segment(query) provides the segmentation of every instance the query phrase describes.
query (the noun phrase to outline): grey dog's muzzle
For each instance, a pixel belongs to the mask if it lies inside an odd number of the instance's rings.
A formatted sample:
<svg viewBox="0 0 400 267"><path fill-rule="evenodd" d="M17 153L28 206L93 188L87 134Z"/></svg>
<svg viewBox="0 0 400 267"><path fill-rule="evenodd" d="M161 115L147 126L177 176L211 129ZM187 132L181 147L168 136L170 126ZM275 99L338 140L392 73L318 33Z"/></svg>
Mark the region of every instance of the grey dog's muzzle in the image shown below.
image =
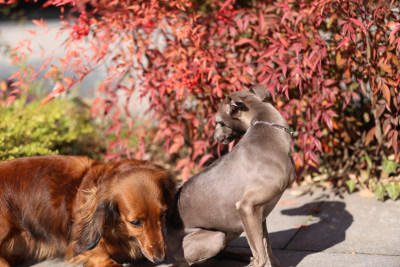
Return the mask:
<svg viewBox="0 0 400 267"><path fill-rule="evenodd" d="M214 132L213 133L213 139L219 143L228 144L239 137L240 137L240 134L232 129L226 126L223 126L219 124L217 124Z"/></svg>

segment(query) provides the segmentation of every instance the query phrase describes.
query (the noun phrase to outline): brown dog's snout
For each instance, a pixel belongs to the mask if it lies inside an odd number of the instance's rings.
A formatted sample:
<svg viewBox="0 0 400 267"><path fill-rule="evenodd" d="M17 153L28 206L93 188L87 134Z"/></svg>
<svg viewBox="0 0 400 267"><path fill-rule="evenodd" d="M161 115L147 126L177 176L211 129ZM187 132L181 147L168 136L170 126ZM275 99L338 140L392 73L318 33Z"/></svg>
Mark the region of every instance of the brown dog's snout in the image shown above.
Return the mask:
<svg viewBox="0 0 400 267"><path fill-rule="evenodd" d="M164 262L165 262L165 256L161 257L155 257L153 258L153 262L156 264L160 264Z"/></svg>
<svg viewBox="0 0 400 267"><path fill-rule="evenodd" d="M166 257L166 252L167 250L163 234L161 229L156 230L154 225L154 227L150 227L146 229L145 234L137 238L140 245L143 253L146 258L156 264L164 262ZM151 225L153 224L149 224L149 226Z"/></svg>
<svg viewBox="0 0 400 267"><path fill-rule="evenodd" d="M148 251L150 255L149 260L150 260L156 264L159 264L164 262L166 258L166 248L164 244L162 243L159 244L151 246L150 247Z"/></svg>

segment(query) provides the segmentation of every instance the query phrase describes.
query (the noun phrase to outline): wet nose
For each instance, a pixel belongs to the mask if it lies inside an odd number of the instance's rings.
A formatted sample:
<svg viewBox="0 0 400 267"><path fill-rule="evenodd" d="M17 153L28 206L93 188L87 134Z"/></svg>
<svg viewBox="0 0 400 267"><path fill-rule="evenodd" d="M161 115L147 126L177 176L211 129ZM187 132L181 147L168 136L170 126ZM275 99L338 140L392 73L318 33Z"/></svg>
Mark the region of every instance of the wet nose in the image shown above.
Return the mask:
<svg viewBox="0 0 400 267"><path fill-rule="evenodd" d="M155 258L154 256L153 261L155 264L159 264L165 262L165 257L160 258L156 257Z"/></svg>

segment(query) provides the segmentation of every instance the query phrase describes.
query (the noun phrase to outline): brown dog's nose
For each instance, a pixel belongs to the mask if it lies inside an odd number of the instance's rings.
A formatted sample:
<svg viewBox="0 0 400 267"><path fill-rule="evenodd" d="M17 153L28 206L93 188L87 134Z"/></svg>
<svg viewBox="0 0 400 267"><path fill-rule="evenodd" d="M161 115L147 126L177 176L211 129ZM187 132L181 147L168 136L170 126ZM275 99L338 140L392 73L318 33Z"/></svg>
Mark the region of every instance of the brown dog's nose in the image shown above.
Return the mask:
<svg viewBox="0 0 400 267"><path fill-rule="evenodd" d="M159 264L165 262L165 257L160 258L156 257L155 258L154 256L153 261L155 264Z"/></svg>

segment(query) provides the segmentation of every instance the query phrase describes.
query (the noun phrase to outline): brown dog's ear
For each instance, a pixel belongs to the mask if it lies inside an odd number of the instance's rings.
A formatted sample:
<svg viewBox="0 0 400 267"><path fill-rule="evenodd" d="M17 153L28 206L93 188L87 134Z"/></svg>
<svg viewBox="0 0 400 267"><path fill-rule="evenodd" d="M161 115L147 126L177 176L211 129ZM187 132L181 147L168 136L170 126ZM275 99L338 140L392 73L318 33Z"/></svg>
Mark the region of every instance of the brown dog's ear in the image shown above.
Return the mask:
<svg viewBox="0 0 400 267"><path fill-rule="evenodd" d="M160 183L164 197L165 203L167 204L168 208L168 212L169 214L172 210L174 206L175 202L175 198L177 190L176 181L175 179L170 172L166 171L160 171L160 175L161 173L162 175L160 179Z"/></svg>
<svg viewBox="0 0 400 267"><path fill-rule="evenodd" d="M99 202L99 203L95 211L92 216L87 216L86 220L80 221L80 228L76 237L78 239L75 243L73 253L74 257L84 252L92 249L96 247L102 237L104 225L113 225L115 222L119 213L116 203L104 200Z"/></svg>
<svg viewBox="0 0 400 267"><path fill-rule="evenodd" d="M257 86L253 86L249 91L254 94L262 100L260 101L272 101L272 97L270 92L266 90L266 85L259 85Z"/></svg>

